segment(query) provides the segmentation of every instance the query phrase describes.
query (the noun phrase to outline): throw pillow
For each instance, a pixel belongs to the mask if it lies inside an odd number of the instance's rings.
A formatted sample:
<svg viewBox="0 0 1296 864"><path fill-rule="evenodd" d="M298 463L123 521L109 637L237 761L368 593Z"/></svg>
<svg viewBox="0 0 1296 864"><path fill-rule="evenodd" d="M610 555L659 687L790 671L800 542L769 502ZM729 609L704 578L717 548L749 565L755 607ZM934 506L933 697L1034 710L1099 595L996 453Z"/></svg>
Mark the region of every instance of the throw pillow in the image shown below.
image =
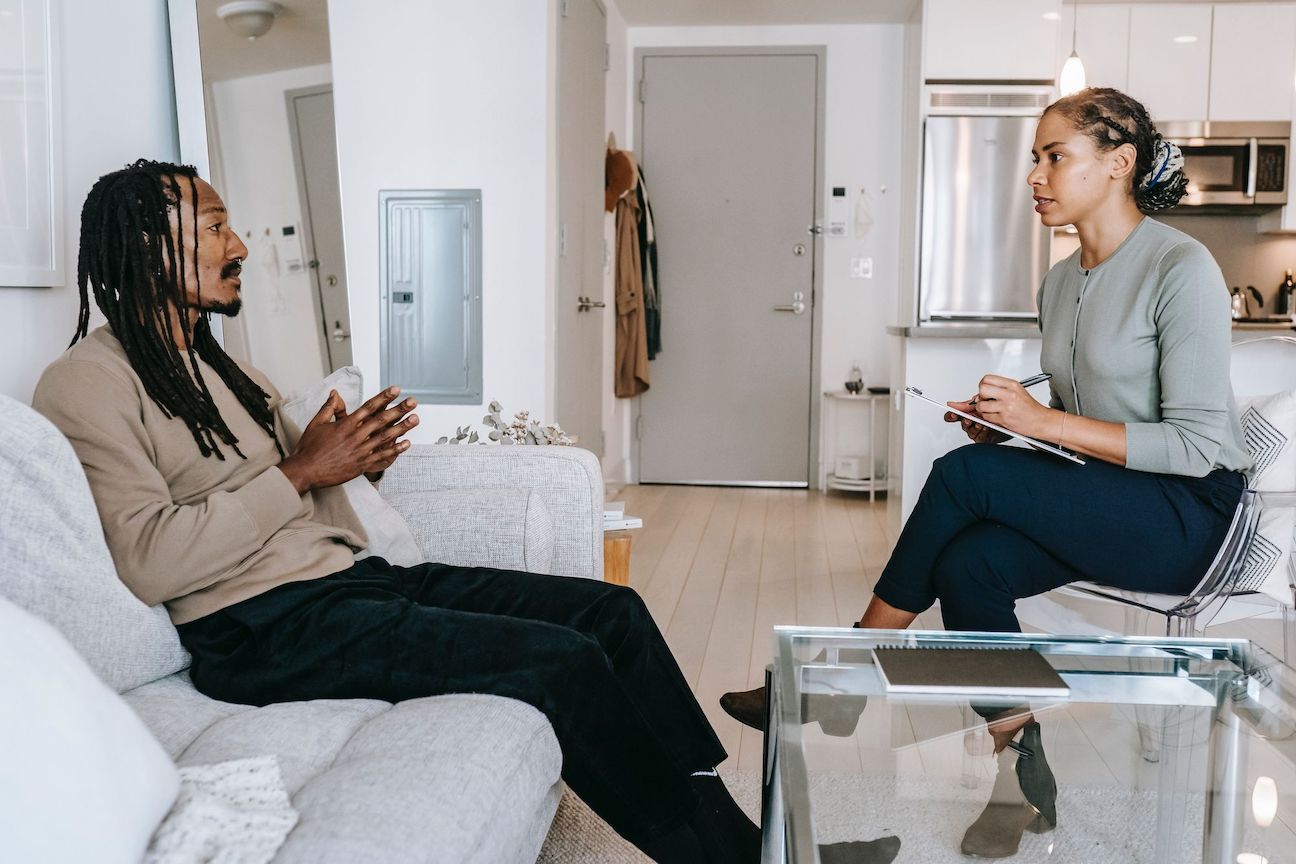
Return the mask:
<svg viewBox="0 0 1296 864"><path fill-rule="evenodd" d="M361 476L343 484L342 488L368 535L369 545L355 557L378 556L397 566L413 566L428 561L402 517L385 501L374 486L365 477ZM290 447L295 447L304 429L319 410L332 390L336 390L345 403L348 413L362 405L363 380L358 366L347 366L334 372L316 384L299 390L284 401L279 408Z"/></svg>
<svg viewBox="0 0 1296 864"><path fill-rule="evenodd" d="M99 862L103 864L137 864L143 856L153 832L171 807L179 788L179 771L126 702L101 682L67 641L51 625L0 597L0 689L4 694L4 710L0 711L0 741L5 742L0 787L0 857L13 862Z"/></svg>
<svg viewBox="0 0 1296 864"><path fill-rule="evenodd" d="M1296 427L1296 391L1284 391L1238 400L1245 447L1255 463L1251 473L1250 487L1259 491L1296 491Z"/></svg>
<svg viewBox="0 0 1296 864"><path fill-rule="evenodd" d="M4 542L0 560L0 595L54 625L107 684L120 693L186 668L190 661L164 608L143 604L120 580L105 541L99 515L80 463L68 440L38 411L0 394L0 536Z"/></svg>
<svg viewBox="0 0 1296 864"><path fill-rule="evenodd" d="M1296 490L1296 391L1283 391L1239 400L1245 447L1255 463L1251 473L1250 487L1260 492L1291 492ZM1296 509L1264 505L1237 584L1238 591L1258 591L1287 606L1293 605L1293 543L1296 536Z"/></svg>

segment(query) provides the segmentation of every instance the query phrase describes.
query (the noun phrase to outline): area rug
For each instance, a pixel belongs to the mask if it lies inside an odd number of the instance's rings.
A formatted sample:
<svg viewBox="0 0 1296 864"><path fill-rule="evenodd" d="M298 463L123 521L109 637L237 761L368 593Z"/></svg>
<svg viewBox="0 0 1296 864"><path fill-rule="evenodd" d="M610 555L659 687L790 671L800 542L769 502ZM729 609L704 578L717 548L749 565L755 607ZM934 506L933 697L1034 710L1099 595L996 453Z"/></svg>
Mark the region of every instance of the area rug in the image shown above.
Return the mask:
<svg viewBox="0 0 1296 864"><path fill-rule="evenodd" d="M816 827L819 843L871 839L893 833L903 843L895 864L966 864L973 860L958 852L963 832L980 813L989 795L989 783L978 789L963 789L958 783L933 780L901 780L873 775L822 773L811 777L812 801L829 803L816 809ZM1060 788L1058 799L1059 827L1045 835L1024 834L1015 862L1047 861L1051 864L1092 864L1111 861L1126 864L1175 864L1158 860L1153 845L1157 801L1153 793L1107 787L1075 787ZM564 796L538 861L542 864L651 864L650 860L616 834L569 790ZM1200 862L1203 801L1199 795L1184 795L1184 846L1177 861ZM758 822L760 795L759 775L749 771L721 772L739 805ZM1263 830L1248 824L1243 848L1275 862L1284 860L1281 852L1268 849Z"/></svg>

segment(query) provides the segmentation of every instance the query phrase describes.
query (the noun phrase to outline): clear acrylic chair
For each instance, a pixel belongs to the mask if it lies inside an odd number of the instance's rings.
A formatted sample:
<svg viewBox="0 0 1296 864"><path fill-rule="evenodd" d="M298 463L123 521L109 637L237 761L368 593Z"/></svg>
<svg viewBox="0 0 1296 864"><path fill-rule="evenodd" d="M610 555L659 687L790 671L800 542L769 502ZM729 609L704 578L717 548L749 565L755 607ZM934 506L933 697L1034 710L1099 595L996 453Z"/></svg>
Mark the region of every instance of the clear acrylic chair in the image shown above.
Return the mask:
<svg viewBox="0 0 1296 864"><path fill-rule="evenodd" d="M1192 591L1182 596L1122 590L1092 582L1075 582L1057 591L1125 604L1131 610L1139 610L1165 616L1165 635L1202 636L1202 631L1232 598L1244 595L1255 596L1258 580L1274 566L1275 557L1283 553L1257 536L1257 527L1268 511L1296 509L1296 491L1259 492L1248 489L1242 494L1225 539L1209 568ZM1277 335L1239 341L1232 347L1231 376L1235 397L1243 398L1296 389L1296 336ZM1276 603L1282 622L1284 662L1291 663L1293 608L1296 598L1294 593L1286 603ZM1296 562L1288 551L1286 563L1289 585L1296 581ZM1127 616L1128 625L1136 616Z"/></svg>

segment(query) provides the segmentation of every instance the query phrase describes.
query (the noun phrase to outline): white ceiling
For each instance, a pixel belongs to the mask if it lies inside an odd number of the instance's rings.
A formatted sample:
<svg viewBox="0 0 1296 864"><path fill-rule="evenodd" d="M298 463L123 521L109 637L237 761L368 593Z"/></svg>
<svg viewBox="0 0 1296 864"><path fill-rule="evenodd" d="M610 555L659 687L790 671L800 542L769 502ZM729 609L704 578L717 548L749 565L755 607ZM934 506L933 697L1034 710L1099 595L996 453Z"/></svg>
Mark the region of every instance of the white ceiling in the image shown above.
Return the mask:
<svg viewBox="0 0 1296 864"><path fill-rule="evenodd" d="M613 0L629 26L706 26L858 24L867 23L902 23L908 20L921 0ZM1144 2L1244 2L1244 0L1138 0ZM1064 0L1064 6L1073 3L1112 3L1116 0ZM1261 0L1261 2L1284 2L1284 0Z"/></svg>
<svg viewBox="0 0 1296 864"><path fill-rule="evenodd" d="M210 82L330 62L326 0L278 0L283 9L268 34L254 41L236 37L216 15L216 9L226 0L197 0L204 81ZM921 0L613 0L630 26L731 26L899 23L907 21ZM1063 0L1082 3L1109 2L1113 0ZM1140 2L1181 2L1185 0L1140 0ZM1212 0L1187 0L1187 2L1208 2Z"/></svg>
<svg viewBox="0 0 1296 864"><path fill-rule="evenodd" d="M252 41L237 37L216 14L216 9L227 0L197 0L199 36L204 81L211 82L330 62L327 11L327 0L277 0L282 9L269 32L264 36Z"/></svg>
<svg viewBox="0 0 1296 864"><path fill-rule="evenodd" d="M629 26L660 26L759 25L901 23L908 19L920 0L614 0Z"/></svg>

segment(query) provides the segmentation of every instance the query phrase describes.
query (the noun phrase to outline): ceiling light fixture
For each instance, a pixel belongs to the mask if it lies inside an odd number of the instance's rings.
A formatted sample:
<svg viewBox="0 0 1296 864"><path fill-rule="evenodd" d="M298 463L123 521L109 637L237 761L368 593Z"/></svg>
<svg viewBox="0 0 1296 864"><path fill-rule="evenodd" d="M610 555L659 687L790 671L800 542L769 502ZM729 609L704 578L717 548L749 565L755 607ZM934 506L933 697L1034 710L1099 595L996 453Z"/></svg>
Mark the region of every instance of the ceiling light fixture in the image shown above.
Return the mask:
<svg viewBox="0 0 1296 864"><path fill-rule="evenodd" d="M1181 35L1173 38L1173 42L1180 44L1189 44L1198 42L1198 37L1194 35Z"/></svg>
<svg viewBox="0 0 1296 864"><path fill-rule="evenodd" d="M1076 43L1078 27L1078 4L1073 2L1073 48L1060 73L1059 84L1060 93L1063 97L1071 95L1085 88L1086 84L1085 70L1076 50Z"/></svg>
<svg viewBox="0 0 1296 864"><path fill-rule="evenodd" d="M251 41L266 34L271 28L277 14L283 9L278 4L269 0L232 0L216 8L216 13L236 35Z"/></svg>

